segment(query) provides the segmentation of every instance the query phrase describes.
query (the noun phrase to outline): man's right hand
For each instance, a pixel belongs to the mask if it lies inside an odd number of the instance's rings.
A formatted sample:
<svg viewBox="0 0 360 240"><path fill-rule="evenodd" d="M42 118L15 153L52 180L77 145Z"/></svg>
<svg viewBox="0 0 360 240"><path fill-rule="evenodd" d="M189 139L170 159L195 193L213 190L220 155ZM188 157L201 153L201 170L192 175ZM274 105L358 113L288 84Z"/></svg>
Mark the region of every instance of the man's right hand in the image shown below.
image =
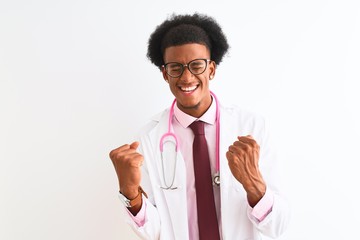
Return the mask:
<svg viewBox="0 0 360 240"><path fill-rule="evenodd" d="M111 151L109 155L112 161L116 171L119 183L119 187L122 194L126 196L127 198L132 199L136 197L139 193L139 189L141 178L141 167L144 159L142 155L135 150L139 147L139 142L132 142L134 143L124 145Z"/></svg>

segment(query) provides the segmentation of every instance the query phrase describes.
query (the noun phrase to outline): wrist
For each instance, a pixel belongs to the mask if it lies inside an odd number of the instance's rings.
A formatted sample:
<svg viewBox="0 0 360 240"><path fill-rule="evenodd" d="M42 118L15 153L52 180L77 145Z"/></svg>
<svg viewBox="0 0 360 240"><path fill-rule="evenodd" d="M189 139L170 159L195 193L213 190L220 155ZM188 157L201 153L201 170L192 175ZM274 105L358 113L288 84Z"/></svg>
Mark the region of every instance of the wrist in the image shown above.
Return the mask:
<svg viewBox="0 0 360 240"><path fill-rule="evenodd" d="M125 180L127 179L121 179L119 182L119 191L125 196L129 199L133 199L134 198L138 195L140 184L141 183L135 184Z"/></svg>
<svg viewBox="0 0 360 240"><path fill-rule="evenodd" d="M266 185L261 185L263 186L252 188L248 188L246 189L248 202L251 207L254 207L262 198L265 194L266 190Z"/></svg>
<svg viewBox="0 0 360 240"><path fill-rule="evenodd" d="M138 209L139 210L142 204L142 195L143 193L146 198L147 196L147 195L139 185L136 196L132 198L132 197L130 198L124 194L120 191L119 190L120 196L120 198L123 202L126 207L134 209Z"/></svg>
<svg viewBox="0 0 360 240"><path fill-rule="evenodd" d="M137 197L139 193L139 190L140 186L136 186L138 187L126 187L120 188L119 192L127 198L129 199L133 199Z"/></svg>

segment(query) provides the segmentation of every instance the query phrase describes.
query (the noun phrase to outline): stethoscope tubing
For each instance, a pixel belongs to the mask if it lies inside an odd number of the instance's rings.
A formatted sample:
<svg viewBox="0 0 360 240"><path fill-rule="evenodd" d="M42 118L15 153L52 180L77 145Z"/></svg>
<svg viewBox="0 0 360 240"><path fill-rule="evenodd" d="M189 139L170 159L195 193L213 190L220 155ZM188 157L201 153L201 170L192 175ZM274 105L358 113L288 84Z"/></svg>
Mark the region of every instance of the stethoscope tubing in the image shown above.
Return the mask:
<svg viewBox="0 0 360 240"><path fill-rule="evenodd" d="M175 98L170 108L168 122L168 128L166 133L161 136L160 141L160 148L162 165L163 171L163 175L165 187L161 187L162 189L169 190L173 190L178 188L173 186L176 170L176 162L175 165L174 172L172 182L169 187L166 183L163 163L164 162L163 155L163 150L164 146L165 138L172 137L175 141L174 146L175 144L176 159L177 157L177 153L179 145L179 142L177 136L171 131L172 121L174 113L174 107L176 102L176 98ZM210 93L213 97L215 101L216 107L216 153L215 151L216 157L216 166L215 164L216 169L215 173L213 177L213 184L219 186L220 184L220 177L219 173L220 167L220 114L219 103L217 98L215 94L211 91L210 92Z"/></svg>

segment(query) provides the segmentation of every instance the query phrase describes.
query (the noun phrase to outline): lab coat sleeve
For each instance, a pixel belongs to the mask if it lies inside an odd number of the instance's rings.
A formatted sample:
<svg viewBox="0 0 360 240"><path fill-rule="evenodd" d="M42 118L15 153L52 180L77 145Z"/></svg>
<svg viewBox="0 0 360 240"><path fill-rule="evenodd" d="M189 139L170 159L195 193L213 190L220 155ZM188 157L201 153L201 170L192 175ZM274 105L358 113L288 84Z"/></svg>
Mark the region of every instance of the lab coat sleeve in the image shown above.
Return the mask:
<svg viewBox="0 0 360 240"><path fill-rule="evenodd" d="M138 226L134 220L132 216L130 216L125 206L124 209L124 214L125 222L128 223L133 230L140 239L147 240L153 240L160 239L160 220L158 212L156 207L152 203L153 194L151 190L151 186L147 186L148 181L149 177L146 162L145 160L142 169L142 178L141 185L144 190L147 194L149 198L146 198L143 194L143 204L145 204L145 221L142 226ZM139 145L138 151L143 154L142 144Z"/></svg>
<svg viewBox="0 0 360 240"><path fill-rule="evenodd" d="M146 205L145 214L145 222L143 226L138 226L131 216L129 214L125 206L123 209L123 213L125 220L126 223L130 225L130 226L139 238L145 240L150 240L159 239L160 237L160 222L156 208L153 206L145 196L143 196L144 204Z"/></svg>
<svg viewBox="0 0 360 240"><path fill-rule="evenodd" d="M280 190L281 178L278 166L278 159L275 153L276 146L274 141L271 141L269 131L265 125L265 121L263 118L262 126L259 135L260 152L259 167L267 186L266 194L273 198L273 203L271 211L270 211L261 222L253 216L252 212L253 208L248 205L247 215L250 220L261 233L265 236L273 238L279 237L287 229L290 218L290 210L287 199Z"/></svg>

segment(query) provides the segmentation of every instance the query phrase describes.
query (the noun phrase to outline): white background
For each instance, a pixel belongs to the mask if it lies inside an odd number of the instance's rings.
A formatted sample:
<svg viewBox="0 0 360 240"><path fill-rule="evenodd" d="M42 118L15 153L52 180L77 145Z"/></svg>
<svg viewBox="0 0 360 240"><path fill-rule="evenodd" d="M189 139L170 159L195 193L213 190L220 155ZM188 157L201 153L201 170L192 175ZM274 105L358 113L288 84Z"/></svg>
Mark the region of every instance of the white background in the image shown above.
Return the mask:
<svg viewBox="0 0 360 240"><path fill-rule="evenodd" d="M211 87L223 103L233 103L267 116L278 144L285 190L292 208L291 226L281 239L354 239L358 237L359 196L358 192L359 174L358 168L360 127L359 97L360 35L360 1L328 1L314 0L292 1L151 1L71 0L57 1L35 0L0 0L0 240L88 239L137 239L121 218L116 175L108 155L110 150L122 144L131 142L138 129L154 114L169 106L173 98L159 71L146 59L147 41L151 31L172 13L206 13L216 18L226 33L231 49L220 65Z"/></svg>

